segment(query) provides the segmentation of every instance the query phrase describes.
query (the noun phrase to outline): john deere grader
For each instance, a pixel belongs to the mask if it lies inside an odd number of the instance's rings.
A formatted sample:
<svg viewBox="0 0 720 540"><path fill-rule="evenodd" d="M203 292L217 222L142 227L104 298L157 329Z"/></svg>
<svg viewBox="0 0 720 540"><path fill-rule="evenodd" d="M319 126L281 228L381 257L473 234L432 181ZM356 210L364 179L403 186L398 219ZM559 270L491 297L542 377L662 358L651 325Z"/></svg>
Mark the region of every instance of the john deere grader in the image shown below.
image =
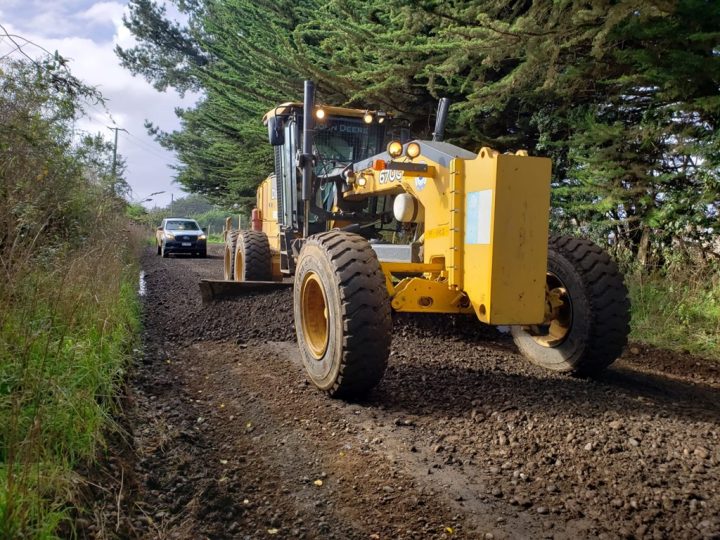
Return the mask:
<svg viewBox="0 0 720 540"><path fill-rule="evenodd" d="M283 103L263 116L275 154L275 171L258 188L251 230L226 230L224 270L225 284L263 287L292 281L295 325L300 352L309 378L318 388L335 397L358 397L379 383L387 366L392 334L391 311L474 315L483 324L510 326L517 347L530 361L552 370L579 375L593 375L604 369L620 355L629 331L629 304L622 276L609 256L588 240L562 236L548 236L551 160L528 156L526 151L501 154L487 147L475 153L442 141L449 102L441 99L432 140L412 140L389 113L315 105L313 82L305 81L304 103ZM204 283L204 296L212 295L214 283Z"/></svg>

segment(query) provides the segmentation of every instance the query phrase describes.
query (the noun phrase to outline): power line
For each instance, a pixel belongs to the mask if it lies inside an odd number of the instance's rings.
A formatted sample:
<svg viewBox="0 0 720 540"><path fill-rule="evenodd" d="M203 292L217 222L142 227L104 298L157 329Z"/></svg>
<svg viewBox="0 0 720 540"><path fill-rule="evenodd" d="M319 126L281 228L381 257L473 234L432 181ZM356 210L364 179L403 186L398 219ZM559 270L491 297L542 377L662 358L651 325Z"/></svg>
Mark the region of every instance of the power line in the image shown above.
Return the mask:
<svg viewBox="0 0 720 540"><path fill-rule="evenodd" d="M128 142L145 151L158 157L160 157L169 161L172 160L179 164L179 161L175 157L164 155L156 149L147 144L143 140L126 130L124 130L127 135L134 140L128 140Z"/></svg>
<svg viewBox="0 0 720 540"><path fill-rule="evenodd" d="M0 23L0 29L5 35L1 37L7 37L12 42L16 49L11 52L18 51L36 66L41 67L41 66L35 59L31 57L23 50L22 46L15 39L20 39L25 41L25 45L31 45L38 48L50 56L55 56L51 52L40 45L22 36L15 34L10 34L6 28ZM63 65L63 66L67 72L67 68Z"/></svg>

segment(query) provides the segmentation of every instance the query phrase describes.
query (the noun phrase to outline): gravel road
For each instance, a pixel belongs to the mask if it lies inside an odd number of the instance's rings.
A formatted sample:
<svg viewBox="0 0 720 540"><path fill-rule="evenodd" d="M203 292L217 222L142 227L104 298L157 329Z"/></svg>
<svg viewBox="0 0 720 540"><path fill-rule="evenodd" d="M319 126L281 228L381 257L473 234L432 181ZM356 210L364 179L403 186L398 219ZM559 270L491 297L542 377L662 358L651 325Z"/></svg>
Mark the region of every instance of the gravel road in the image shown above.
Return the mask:
<svg viewBox="0 0 720 540"><path fill-rule="evenodd" d="M509 337L469 319L396 315L391 357L386 377L366 402L352 403L330 400L307 384L295 344L290 290L256 294L203 306L198 291L199 278L220 278L222 271L221 251L216 247L208 259L158 258L150 248L142 258L145 278L143 345L128 384L121 421L127 434L112 441L103 466L89 473L95 486L87 488L95 501L95 515L77 520L81 536L137 538L326 538L344 539L451 538L720 538L720 367L716 362L635 345L598 380L580 380L548 373L522 359Z"/></svg>

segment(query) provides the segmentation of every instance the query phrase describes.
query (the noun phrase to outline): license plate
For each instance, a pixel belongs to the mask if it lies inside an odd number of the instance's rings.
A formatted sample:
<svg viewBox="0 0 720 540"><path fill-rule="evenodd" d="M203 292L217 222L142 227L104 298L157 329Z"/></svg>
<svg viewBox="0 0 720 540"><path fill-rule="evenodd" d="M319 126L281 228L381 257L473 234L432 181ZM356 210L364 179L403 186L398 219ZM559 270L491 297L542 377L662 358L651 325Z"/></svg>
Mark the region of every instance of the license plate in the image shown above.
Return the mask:
<svg viewBox="0 0 720 540"><path fill-rule="evenodd" d="M189 242L182 242L182 246L185 247L189 247L193 244Z"/></svg>

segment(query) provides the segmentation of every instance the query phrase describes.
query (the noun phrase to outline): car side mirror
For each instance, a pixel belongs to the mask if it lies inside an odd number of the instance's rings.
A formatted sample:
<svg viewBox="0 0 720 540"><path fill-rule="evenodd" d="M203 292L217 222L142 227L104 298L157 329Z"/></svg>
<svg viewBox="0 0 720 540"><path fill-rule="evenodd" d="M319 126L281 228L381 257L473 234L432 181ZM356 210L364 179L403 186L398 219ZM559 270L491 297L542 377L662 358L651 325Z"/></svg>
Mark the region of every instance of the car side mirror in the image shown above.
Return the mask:
<svg viewBox="0 0 720 540"><path fill-rule="evenodd" d="M163 230L163 228L164 227L160 226L158 227L157 228L158 232L159 231Z"/></svg>
<svg viewBox="0 0 720 540"><path fill-rule="evenodd" d="M276 116L273 116L267 119L268 133L269 142L273 146L280 146L284 144L285 140L284 141L283 123L281 119Z"/></svg>

